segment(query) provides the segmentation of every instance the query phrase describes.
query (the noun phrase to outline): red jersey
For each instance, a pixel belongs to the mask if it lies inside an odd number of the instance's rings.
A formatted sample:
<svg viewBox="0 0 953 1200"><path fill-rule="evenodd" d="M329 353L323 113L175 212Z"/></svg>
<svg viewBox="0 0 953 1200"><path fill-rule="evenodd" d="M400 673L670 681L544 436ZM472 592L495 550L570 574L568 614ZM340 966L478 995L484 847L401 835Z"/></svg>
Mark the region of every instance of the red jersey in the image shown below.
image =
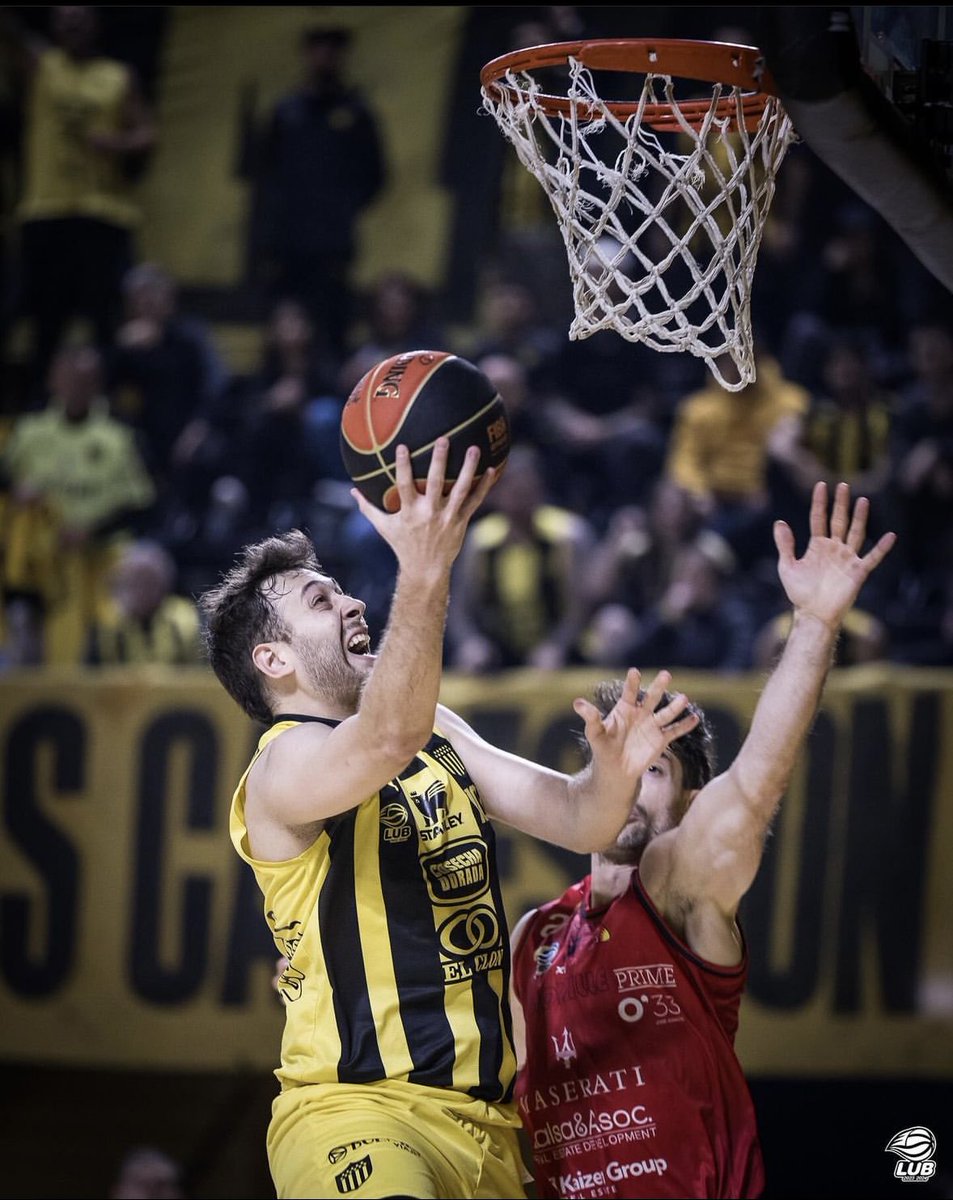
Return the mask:
<svg viewBox="0 0 953 1200"><path fill-rule="evenodd" d="M634 872L632 886L602 910L589 911L591 876L572 886L560 898L535 910L513 962L514 989L526 1015L526 1064L517 1081L516 1098L533 1146L538 1196L542 1198L755 1197L762 1193L764 1178L753 1102L733 1045L747 969L747 956L737 968L723 968L703 961L665 925Z"/></svg>

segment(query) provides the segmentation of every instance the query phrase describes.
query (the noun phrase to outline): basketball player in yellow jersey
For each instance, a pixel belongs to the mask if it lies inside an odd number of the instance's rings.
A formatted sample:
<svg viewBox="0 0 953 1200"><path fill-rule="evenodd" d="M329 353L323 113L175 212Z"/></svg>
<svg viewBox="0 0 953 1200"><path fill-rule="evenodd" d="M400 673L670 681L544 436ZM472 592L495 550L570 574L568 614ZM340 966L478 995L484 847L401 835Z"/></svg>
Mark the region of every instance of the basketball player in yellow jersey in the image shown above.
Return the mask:
<svg viewBox="0 0 953 1200"><path fill-rule="evenodd" d="M492 470L474 484L479 452L472 446L458 480L444 497L448 442L436 444L423 495L416 492L407 447L398 448L396 472L401 509L388 515L352 492L359 507L396 554L399 572L380 652L371 655L361 602L346 595L321 569L309 540L297 531L250 546L219 586L204 596L210 661L223 684L250 716L269 725L233 799L230 836L255 873L277 949L288 961L278 985L287 1009L277 1095L268 1137L269 1159L278 1197L521 1197L525 1194L512 1095L515 1067L508 1000L509 956L491 818L583 853L609 844L624 824L640 776L673 740L696 725L683 696L653 712L670 677L661 673L638 705L639 672L630 672L620 701L604 720L592 704L576 700L593 756L589 768L572 778L492 748L438 702L450 572L470 520L495 480Z"/></svg>

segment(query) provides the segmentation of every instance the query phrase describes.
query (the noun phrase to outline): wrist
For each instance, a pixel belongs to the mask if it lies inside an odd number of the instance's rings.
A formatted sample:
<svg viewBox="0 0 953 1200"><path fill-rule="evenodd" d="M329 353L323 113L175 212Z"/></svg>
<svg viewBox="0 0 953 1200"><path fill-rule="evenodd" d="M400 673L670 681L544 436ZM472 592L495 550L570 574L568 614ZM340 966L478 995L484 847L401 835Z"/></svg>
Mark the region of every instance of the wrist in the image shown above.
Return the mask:
<svg viewBox="0 0 953 1200"><path fill-rule="evenodd" d="M825 635L832 639L836 639L839 634L842 622L842 618L831 620L809 610L795 607L792 616L792 629L797 627L814 630L819 634Z"/></svg>

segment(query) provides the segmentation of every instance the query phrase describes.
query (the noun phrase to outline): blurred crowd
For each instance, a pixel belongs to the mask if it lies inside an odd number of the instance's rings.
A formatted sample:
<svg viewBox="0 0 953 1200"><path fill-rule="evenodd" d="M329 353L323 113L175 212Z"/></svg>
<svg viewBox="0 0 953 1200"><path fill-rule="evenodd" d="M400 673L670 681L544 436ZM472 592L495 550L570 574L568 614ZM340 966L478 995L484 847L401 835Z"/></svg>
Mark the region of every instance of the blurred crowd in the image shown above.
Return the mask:
<svg viewBox="0 0 953 1200"><path fill-rule="evenodd" d="M800 144L793 147L780 173L753 286L758 379L739 393L725 391L693 355L657 354L608 331L571 343L538 282L563 269L487 249L470 321L446 323L447 298L405 272L385 272L363 290L352 284L358 215L386 189L391 165L374 113L347 78L348 35L344 30L312 30L302 38L302 81L275 109L253 157L259 282L267 307L259 360L248 372L232 370L211 326L183 303L179 283L160 263L138 260L128 210L138 165L163 132L128 67L98 51L95 8L56 8L47 40L21 38L31 99L25 110L17 262L4 321L25 321L33 332L30 387L20 409L6 414L0 450L3 608L0 665L6 669L43 665L200 664L203 656L195 597L229 567L240 547L266 533L299 527L311 532L325 569L365 603L374 636L382 634L397 565L352 501L337 445L340 409L363 372L390 354L424 348L453 350L481 367L507 403L514 438L510 464L471 528L457 566L447 636L447 666L470 673L573 665L742 671L770 666L785 636L784 597L777 584L772 522L783 516L804 546L808 499L815 480L845 481L872 501L871 536L897 529L899 547L859 599L839 649L840 661L953 665L953 300L883 221ZM70 129L52 121L68 93L75 100ZM68 187L57 181L57 163L72 155Z"/></svg>

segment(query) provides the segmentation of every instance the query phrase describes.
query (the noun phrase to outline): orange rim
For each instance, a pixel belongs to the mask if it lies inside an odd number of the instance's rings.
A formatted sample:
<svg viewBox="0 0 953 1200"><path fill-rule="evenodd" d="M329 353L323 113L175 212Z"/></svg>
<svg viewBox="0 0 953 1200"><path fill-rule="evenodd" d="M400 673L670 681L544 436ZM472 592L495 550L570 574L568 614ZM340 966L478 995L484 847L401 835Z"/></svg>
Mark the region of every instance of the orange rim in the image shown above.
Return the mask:
<svg viewBox="0 0 953 1200"><path fill-rule="evenodd" d="M512 51L487 63L481 71L481 86L491 93L509 93L515 99L521 93L503 79L507 72L530 72L566 64L572 57L589 69L650 74L723 84L743 90L741 101L745 127L750 131L756 129L769 98L777 96L776 86L760 51L756 47L679 39L619 39L556 43ZM702 99L644 105L643 120L657 131L677 131L683 126L673 109L678 108L685 123L697 129L711 108L711 102ZM533 99L538 108L549 116L586 115L587 102L540 92ZM605 108L623 121L639 110L639 102L605 100ZM716 114L721 118L733 118L737 111L737 100L728 96L717 103Z"/></svg>

